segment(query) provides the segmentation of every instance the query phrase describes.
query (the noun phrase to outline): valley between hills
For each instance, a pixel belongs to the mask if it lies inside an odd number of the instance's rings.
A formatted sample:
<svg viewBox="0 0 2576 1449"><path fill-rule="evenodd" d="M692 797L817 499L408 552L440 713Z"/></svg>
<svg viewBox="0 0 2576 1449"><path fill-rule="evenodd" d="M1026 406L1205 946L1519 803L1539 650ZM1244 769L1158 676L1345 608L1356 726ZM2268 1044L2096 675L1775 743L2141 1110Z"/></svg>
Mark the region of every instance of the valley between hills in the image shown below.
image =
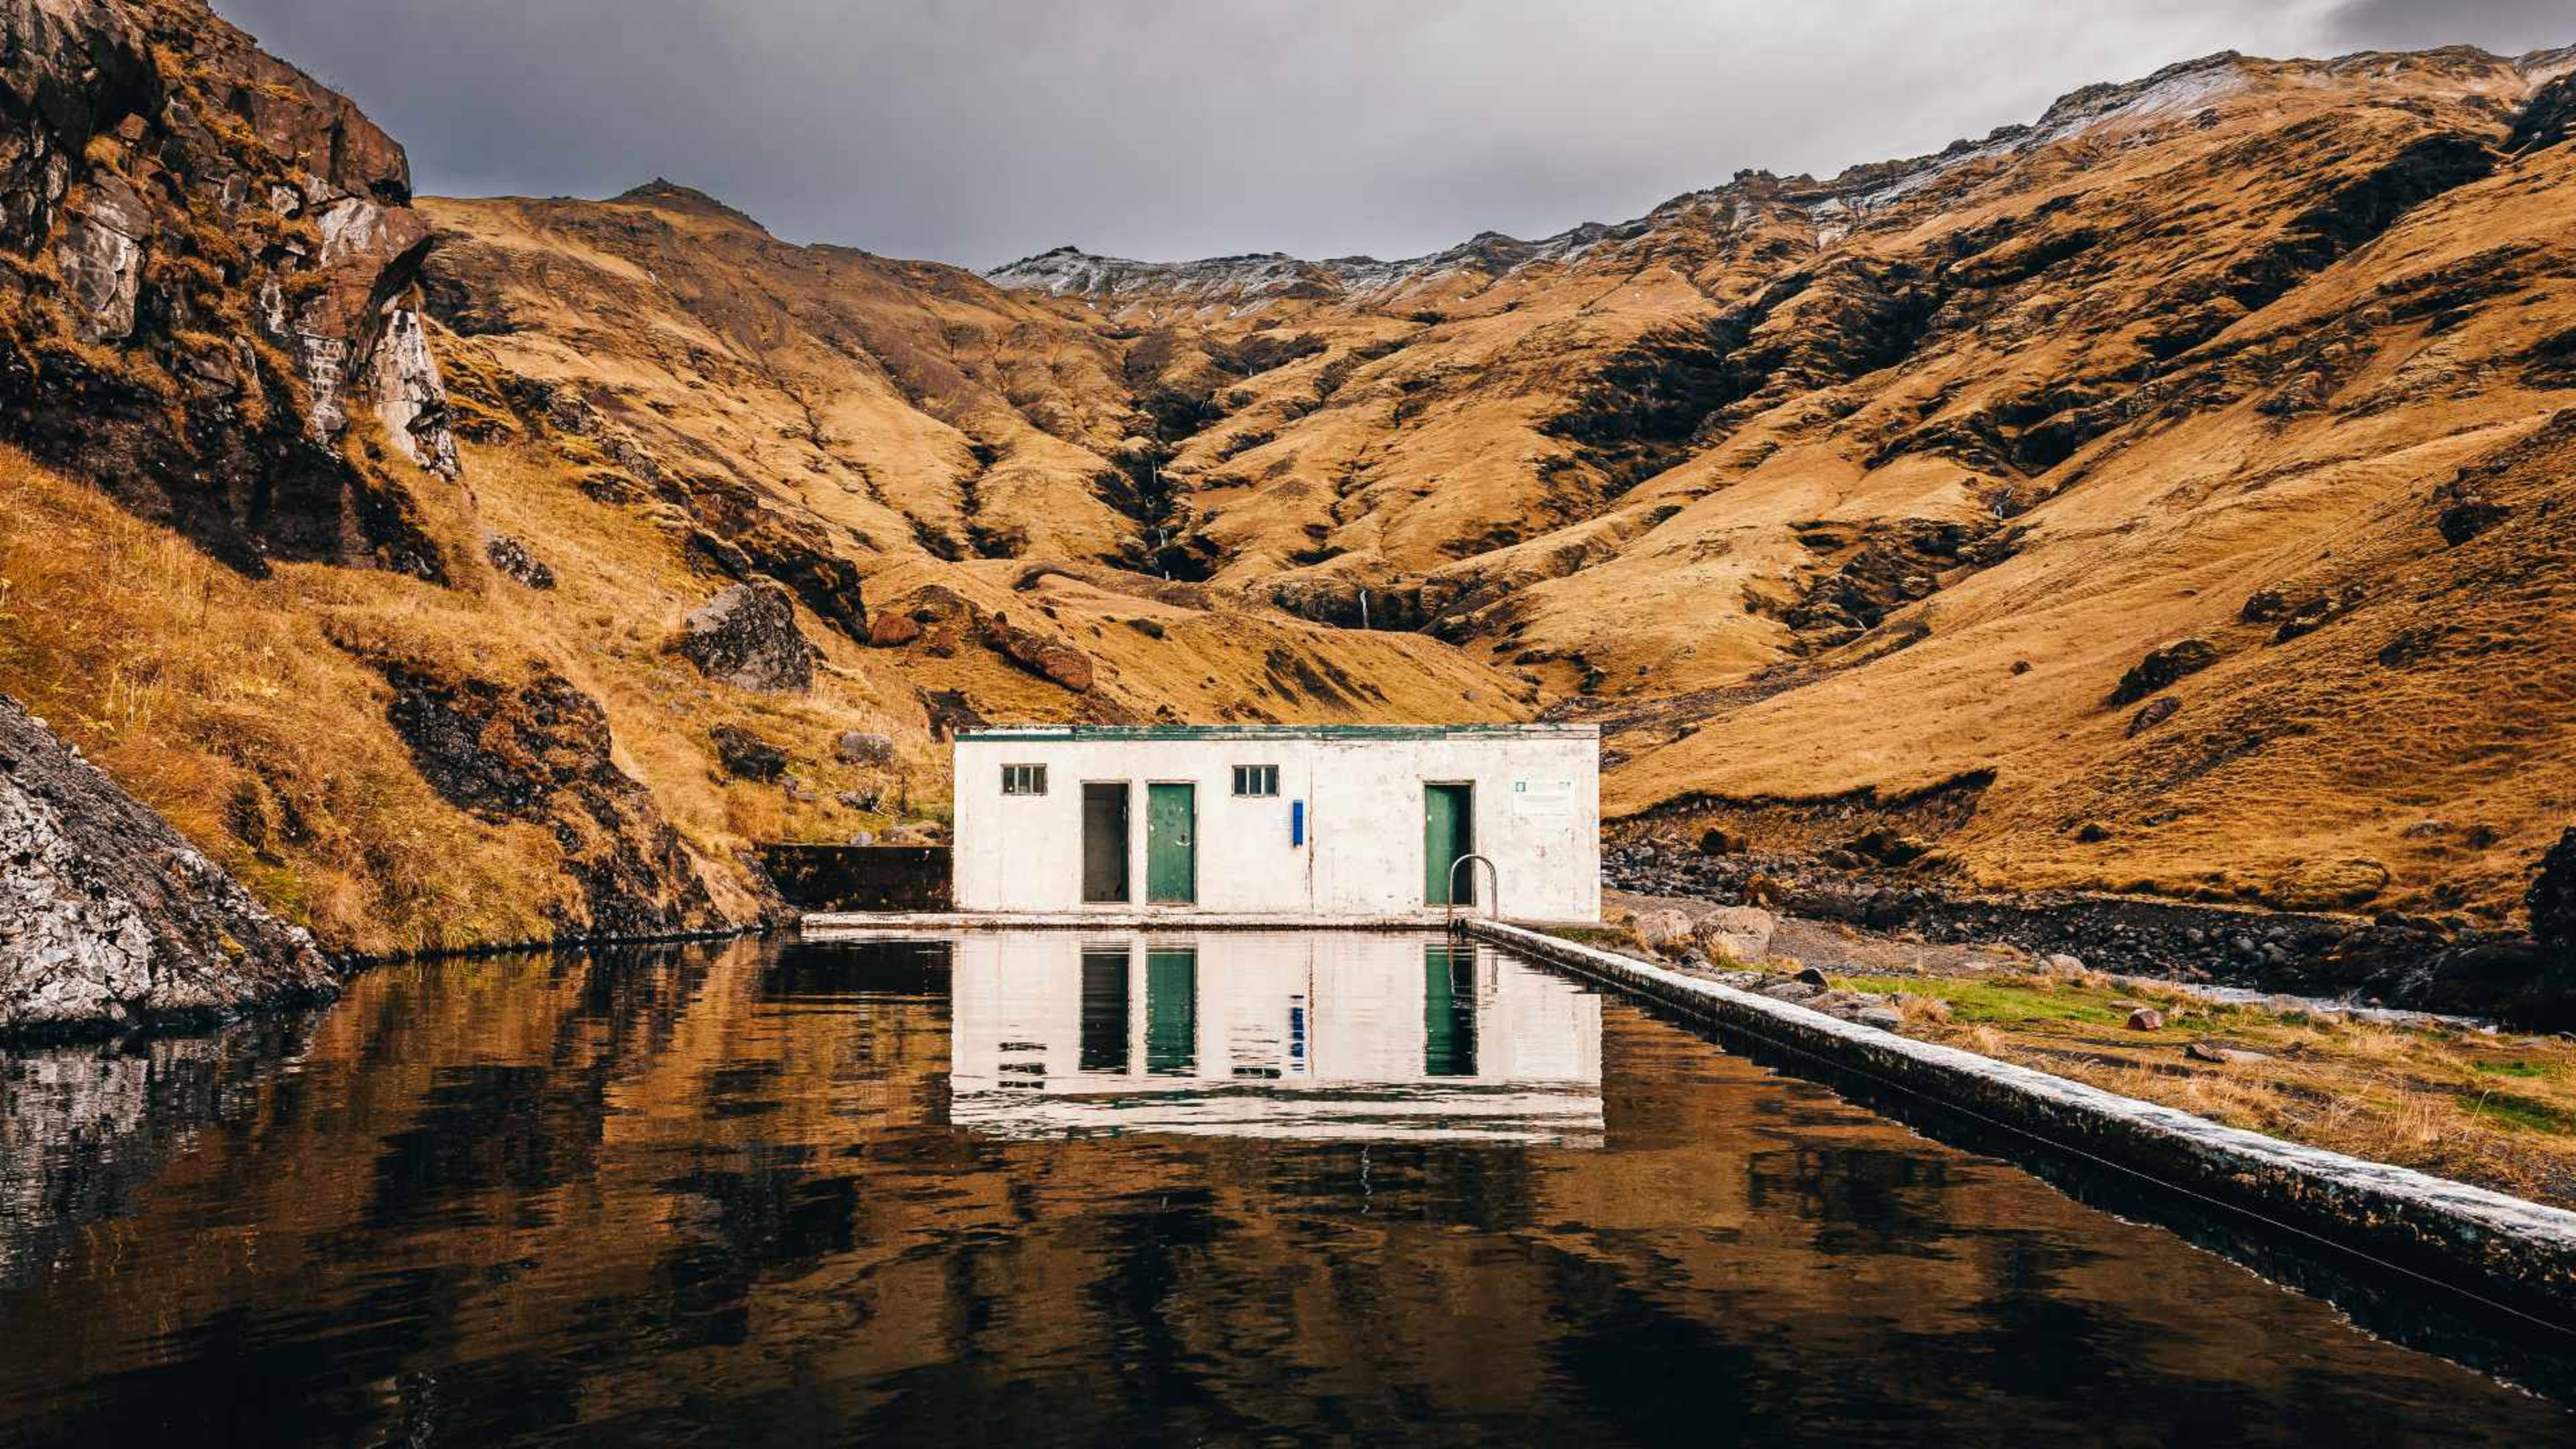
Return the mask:
<svg viewBox="0 0 2576 1449"><path fill-rule="evenodd" d="M2026 124L1823 179L1749 171L1626 220L1529 242L1487 233L1425 258L1115 260L1064 247L989 272L784 241L706 192L659 180L607 200L414 197L403 149L339 97L189 0L0 1L18 43L0 69L0 688L328 953L371 954L734 929L779 915L756 844L929 835L946 809L945 734L973 721L1598 721L1615 856L1649 886L1678 859L1756 892L2094 892L2345 919L2414 954L2526 932L2536 871L2576 815L2576 141L2576 47L2507 58L2466 49L2284 61L2224 54L2072 93ZM708 663L689 621L728 596L772 668Z"/></svg>

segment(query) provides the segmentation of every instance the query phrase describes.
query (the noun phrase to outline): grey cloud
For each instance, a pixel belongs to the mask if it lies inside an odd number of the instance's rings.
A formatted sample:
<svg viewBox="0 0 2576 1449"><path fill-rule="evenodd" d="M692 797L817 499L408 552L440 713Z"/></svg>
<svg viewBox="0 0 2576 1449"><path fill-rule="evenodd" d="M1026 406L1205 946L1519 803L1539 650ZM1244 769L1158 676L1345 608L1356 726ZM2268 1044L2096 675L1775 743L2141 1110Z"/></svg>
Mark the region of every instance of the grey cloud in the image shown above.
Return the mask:
<svg viewBox="0 0 2576 1449"><path fill-rule="evenodd" d="M2273 54L2333 49L2334 29L2377 1L2006 0L1975 7L1860 0L1825 6L1688 0L1412 0L1066 0L444 0L216 0L224 14L355 98L409 147L424 192L606 195L661 174L719 195L789 237L987 266L1063 243L1152 259L1275 249L1306 255L1422 253L1485 229L1540 236L1583 220L1619 220L1749 166L1811 172L1924 151L2037 113L2057 93L2226 47Z"/></svg>
<svg viewBox="0 0 2576 1449"><path fill-rule="evenodd" d="M2576 43L2576 7L2563 0L2346 0L2329 17L2330 34L2356 48L2414 48L2465 42L2508 55Z"/></svg>

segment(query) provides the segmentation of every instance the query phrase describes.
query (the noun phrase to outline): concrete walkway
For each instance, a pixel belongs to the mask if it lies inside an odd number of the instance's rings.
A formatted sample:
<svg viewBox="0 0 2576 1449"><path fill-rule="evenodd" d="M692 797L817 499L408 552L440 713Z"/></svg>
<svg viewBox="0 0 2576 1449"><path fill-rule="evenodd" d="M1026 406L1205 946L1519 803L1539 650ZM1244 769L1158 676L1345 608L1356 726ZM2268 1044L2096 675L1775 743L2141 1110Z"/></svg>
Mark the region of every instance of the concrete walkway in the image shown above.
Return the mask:
<svg viewBox="0 0 2576 1449"><path fill-rule="evenodd" d="M2407 1169L2291 1143L1955 1048L1908 1038L1511 924L1476 920L1470 935L1529 957L1557 964L1713 1025L1738 1030L1823 1065L2013 1129L2054 1146L2244 1210L2517 1309L2563 1330L2576 1322L2576 1213Z"/></svg>

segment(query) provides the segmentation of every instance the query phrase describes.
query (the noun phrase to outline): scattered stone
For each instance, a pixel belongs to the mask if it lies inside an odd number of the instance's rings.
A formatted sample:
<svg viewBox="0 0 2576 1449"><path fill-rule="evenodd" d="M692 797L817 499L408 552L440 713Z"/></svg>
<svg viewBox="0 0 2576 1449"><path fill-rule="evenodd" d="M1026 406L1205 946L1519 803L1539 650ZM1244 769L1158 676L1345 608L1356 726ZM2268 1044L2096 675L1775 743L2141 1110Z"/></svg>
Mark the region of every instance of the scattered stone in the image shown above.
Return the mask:
<svg viewBox="0 0 2576 1449"><path fill-rule="evenodd" d="M2442 510L2437 519L2437 528L2446 543L2454 547L2465 544L2500 523L2513 512L2510 507L2487 500L2473 498L2456 503Z"/></svg>
<svg viewBox="0 0 2576 1449"><path fill-rule="evenodd" d="M986 627L986 638L995 650L1021 668L1077 694L1089 690L1094 682L1094 667L1088 655L1064 641L1010 624L1006 615L996 613Z"/></svg>
<svg viewBox="0 0 2576 1449"><path fill-rule="evenodd" d="M2183 639L2151 651L2123 676L2108 699L2110 705L2116 707L2137 702L2168 687L2182 678L2208 668L2221 658L2217 646L2204 639L2194 637Z"/></svg>
<svg viewBox="0 0 2576 1449"><path fill-rule="evenodd" d="M1693 924L1686 912L1671 908L1655 908L1637 913L1630 924L1641 943L1658 955L1673 956L1694 944Z"/></svg>
<svg viewBox="0 0 2576 1449"><path fill-rule="evenodd" d="M2108 839L2110 833L2107 828L2098 822L2087 821L2076 830L2073 838L2080 843L2098 843Z"/></svg>
<svg viewBox="0 0 2576 1449"><path fill-rule="evenodd" d="M853 847L865 848L872 847L876 844L876 836L871 832L864 830L860 830L852 833L847 839L846 843Z"/></svg>
<svg viewBox="0 0 2576 1449"><path fill-rule="evenodd" d="M1771 912L1753 907L1724 907L1708 912L1695 923L1694 933L1711 954L1742 962L1756 962L1766 957L1778 920Z"/></svg>
<svg viewBox="0 0 2576 1449"><path fill-rule="evenodd" d="M2011 673L2017 677L2029 673L2033 667L2029 660L2016 660L2011 667Z"/></svg>
<svg viewBox="0 0 2576 1449"><path fill-rule="evenodd" d="M486 539L486 556L498 572L531 589L552 591L558 583L551 567L537 559L520 541L506 535L492 535Z"/></svg>
<svg viewBox="0 0 2576 1449"><path fill-rule="evenodd" d="M2240 611L2240 618L2246 623L2275 623L2289 615L2291 607L2287 598L2280 590L2267 588L2257 591L2248 597Z"/></svg>
<svg viewBox="0 0 2576 1449"><path fill-rule="evenodd" d="M870 624L868 642L875 647L900 647L920 638L923 633L923 625L908 614L888 611L878 612Z"/></svg>
<svg viewBox="0 0 2576 1449"><path fill-rule="evenodd" d="M2165 1018L2160 1011L2152 1007L2140 1006L2131 1012L2126 1024L2129 1029L2135 1031L2153 1031L2161 1029L2165 1024Z"/></svg>
<svg viewBox="0 0 2576 1449"><path fill-rule="evenodd" d="M879 805L881 797L874 789L840 791L835 797L838 803L847 808L860 811L875 811Z"/></svg>
<svg viewBox="0 0 2576 1449"><path fill-rule="evenodd" d="M2267 1054L2255 1051L2225 1047L2212 1043L2196 1041L2187 1045L2184 1054L2189 1059L2213 1063L2246 1063L2270 1060Z"/></svg>
<svg viewBox="0 0 2576 1449"><path fill-rule="evenodd" d="M1762 988L1761 994L1777 999L1795 1002L1804 1002L1821 994L1819 988L1807 982L1791 980Z"/></svg>
<svg viewBox="0 0 2576 1449"><path fill-rule="evenodd" d="M835 739L835 756L842 763L857 765L883 765L892 762L895 756L894 742L885 734L853 730L841 732Z"/></svg>
<svg viewBox="0 0 2576 1449"><path fill-rule="evenodd" d="M788 757L783 750L738 727L719 726L709 732L719 761L726 772L739 778L764 783L777 781L786 771Z"/></svg>
<svg viewBox="0 0 2576 1449"><path fill-rule="evenodd" d="M1818 967L1806 966L1794 975L1793 980L1821 989L1828 987L1829 983L1828 978Z"/></svg>
<svg viewBox="0 0 2576 1449"><path fill-rule="evenodd" d="M811 688L817 649L798 631L790 591L773 581L761 579L730 588L688 617L679 650L713 680L749 690L801 694Z"/></svg>
<svg viewBox="0 0 2576 1449"><path fill-rule="evenodd" d="M1747 846L1742 836L1721 826L1711 826L1702 832L1697 846L1702 855L1719 856L1741 853Z"/></svg>
<svg viewBox="0 0 2576 1449"><path fill-rule="evenodd" d="M2126 737L2133 738L2171 718L2180 708L2180 701L2168 695L2151 699L2133 716L2126 730Z"/></svg>
<svg viewBox="0 0 2576 1449"><path fill-rule="evenodd" d="M1149 638L1160 640L1167 636L1167 631L1164 625L1153 619L1140 616L1128 619L1126 623L1133 630Z"/></svg>
<svg viewBox="0 0 2576 1449"><path fill-rule="evenodd" d="M1901 1011L1882 1006L1867 1008L1859 1011L1854 1018L1860 1024L1891 1032L1898 1030L1904 1024Z"/></svg>
<svg viewBox="0 0 2576 1449"><path fill-rule="evenodd" d="M2045 956L2042 964L2052 974L2066 976L2079 976L2086 973L2087 966L2080 958L2070 954L2058 953Z"/></svg>
<svg viewBox="0 0 2576 1449"><path fill-rule="evenodd" d="M1932 850L1931 844L1918 837L1902 834L1883 828L1870 831L1846 843L1843 849L1850 855L1890 866L1905 866L1918 860Z"/></svg>

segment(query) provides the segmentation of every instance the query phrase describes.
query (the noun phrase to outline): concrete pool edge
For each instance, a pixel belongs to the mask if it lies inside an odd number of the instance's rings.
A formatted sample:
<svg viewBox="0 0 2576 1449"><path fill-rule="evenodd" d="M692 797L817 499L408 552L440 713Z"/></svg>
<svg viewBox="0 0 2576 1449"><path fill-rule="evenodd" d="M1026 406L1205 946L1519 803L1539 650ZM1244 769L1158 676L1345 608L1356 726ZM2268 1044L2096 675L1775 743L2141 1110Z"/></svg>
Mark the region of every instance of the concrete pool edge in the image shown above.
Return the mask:
<svg viewBox="0 0 2576 1449"><path fill-rule="evenodd" d="M1897 1035L1507 923L1478 919L1465 924L1474 937L1568 969L1695 1018L1764 1037L1829 1065L1927 1097L1943 1108L1990 1119L2044 1143L2270 1219L2336 1246L2415 1272L2562 1327L2576 1321L2576 1214L2415 1171L2268 1137L1975 1053Z"/></svg>

